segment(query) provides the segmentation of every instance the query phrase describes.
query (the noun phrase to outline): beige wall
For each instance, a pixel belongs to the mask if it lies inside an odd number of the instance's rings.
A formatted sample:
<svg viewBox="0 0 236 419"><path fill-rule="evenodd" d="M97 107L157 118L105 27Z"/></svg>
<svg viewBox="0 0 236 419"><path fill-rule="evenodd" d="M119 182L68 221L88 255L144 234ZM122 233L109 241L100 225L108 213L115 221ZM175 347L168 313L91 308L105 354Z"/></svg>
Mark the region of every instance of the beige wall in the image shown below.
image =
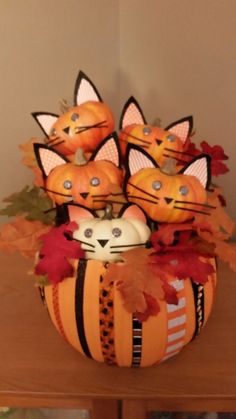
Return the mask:
<svg viewBox="0 0 236 419"><path fill-rule="evenodd" d="M17 145L33 135L42 135L30 115L31 111L44 111L58 112L58 99L64 97L71 101L75 77L79 69L83 69L95 83L105 100L111 104L117 116L125 100L132 94L140 101L149 122L157 116L161 117L164 126L172 121L193 113L197 130L196 139L207 140L212 144L222 144L230 158L231 173L218 181L224 188L232 217L236 212L236 201L234 197L234 185L236 174L235 119L236 77L236 0L45 0L2 0L0 4L1 98L2 147L1 152L1 197L18 189L31 179L29 172L20 165Z"/></svg>

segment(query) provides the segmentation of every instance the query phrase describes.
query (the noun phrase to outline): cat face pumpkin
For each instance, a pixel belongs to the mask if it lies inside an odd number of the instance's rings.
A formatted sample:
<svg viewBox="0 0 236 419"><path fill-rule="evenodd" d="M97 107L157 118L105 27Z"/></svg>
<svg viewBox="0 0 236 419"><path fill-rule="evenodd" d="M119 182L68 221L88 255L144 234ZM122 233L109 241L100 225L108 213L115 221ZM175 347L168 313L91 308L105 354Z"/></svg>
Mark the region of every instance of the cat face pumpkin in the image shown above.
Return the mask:
<svg viewBox="0 0 236 419"><path fill-rule="evenodd" d="M87 259L94 259L104 261L115 261L120 260L120 255L125 251L130 250L133 248L145 246L150 234L150 230L146 223L146 218L142 210L137 205L127 204L121 211L117 218L111 219L102 219L95 217L92 212L83 207L75 205L67 205L70 221L76 221L79 227L73 234L73 238L80 242L81 246L85 251L85 255Z"/></svg>
<svg viewBox="0 0 236 419"><path fill-rule="evenodd" d="M63 156L57 152L48 148L49 147L39 144L35 144L35 152L40 168L42 169L45 180L45 190L54 203L61 205L66 202L71 201L83 205L88 208L99 209L105 207L105 199L111 192L112 184L120 185L122 181L122 173L120 169L120 155L118 141L115 133L104 140L95 151L88 162L80 165L70 162Z"/></svg>
<svg viewBox="0 0 236 419"><path fill-rule="evenodd" d="M128 169L126 177L126 192L128 201L138 204L147 214L153 221L173 223L184 222L194 217L195 213L200 213L207 214L209 207L207 203L207 194L206 189L210 181L210 160L208 155L202 155L197 157L177 174L171 175L162 172L155 161L145 152L141 150L136 146L130 146L127 151L127 163Z"/></svg>
<svg viewBox="0 0 236 419"><path fill-rule="evenodd" d="M96 88L86 75L80 71L76 81L74 95L74 106L60 116L55 114L44 112L34 112L32 115L47 137L47 145L60 152L65 155L74 154L77 149L80 148L87 152L91 151L106 137L114 130L114 118L111 111L107 105L103 103L101 98Z"/></svg>
<svg viewBox="0 0 236 419"><path fill-rule="evenodd" d="M165 163L166 159L170 157L175 159L178 163L186 163L189 159L189 154L184 152L184 146L187 139L191 133L193 124L193 120L191 116L186 117L173 123L164 129L154 126L148 125L141 109L137 101L132 96L124 106L120 121L120 134L119 136L122 154L125 154L128 143L135 144L144 150L161 166Z"/></svg>

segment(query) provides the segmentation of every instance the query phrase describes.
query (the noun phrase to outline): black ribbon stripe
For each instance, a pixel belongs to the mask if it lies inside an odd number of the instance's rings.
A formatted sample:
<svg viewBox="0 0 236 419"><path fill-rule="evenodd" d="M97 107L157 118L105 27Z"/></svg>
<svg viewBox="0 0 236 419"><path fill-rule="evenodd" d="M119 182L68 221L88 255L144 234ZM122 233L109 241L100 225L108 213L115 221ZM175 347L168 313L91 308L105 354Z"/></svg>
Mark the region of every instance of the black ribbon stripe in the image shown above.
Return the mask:
<svg viewBox="0 0 236 419"><path fill-rule="evenodd" d="M77 330L79 339L84 353L87 357L92 358L88 345L86 338L84 324L84 317L83 313L84 301L84 283L86 275L87 261L88 260L82 259L81 259L78 264L76 283L75 294L75 311Z"/></svg>

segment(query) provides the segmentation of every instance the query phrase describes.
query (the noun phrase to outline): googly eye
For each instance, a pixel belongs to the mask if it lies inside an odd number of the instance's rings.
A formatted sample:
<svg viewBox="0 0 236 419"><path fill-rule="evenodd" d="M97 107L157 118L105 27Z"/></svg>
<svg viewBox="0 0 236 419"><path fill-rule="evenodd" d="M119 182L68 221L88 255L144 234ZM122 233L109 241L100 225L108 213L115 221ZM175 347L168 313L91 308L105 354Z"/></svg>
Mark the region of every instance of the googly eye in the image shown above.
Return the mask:
<svg viewBox="0 0 236 419"><path fill-rule="evenodd" d="M118 236L119 238L122 234L122 232L120 228L115 227L115 228L112 229L112 235L117 238Z"/></svg>
<svg viewBox="0 0 236 419"><path fill-rule="evenodd" d="M50 136L56 136L57 134L57 132L55 128L52 128L50 132Z"/></svg>
<svg viewBox="0 0 236 419"><path fill-rule="evenodd" d="M157 180L152 183L152 188L155 190L160 190L162 186L162 183L159 181Z"/></svg>
<svg viewBox="0 0 236 419"><path fill-rule="evenodd" d="M87 239L88 238L92 237L93 231L91 228L87 228L86 230L85 228L84 235Z"/></svg>
<svg viewBox="0 0 236 419"><path fill-rule="evenodd" d="M70 189L72 188L72 182L69 180L65 180L63 184L64 188L69 190Z"/></svg>
<svg viewBox="0 0 236 419"><path fill-rule="evenodd" d="M93 177L90 181L90 185L92 186L96 186L100 185L100 179L96 177Z"/></svg>
<svg viewBox="0 0 236 419"><path fill-rule="evenodd" d="M187 186L183 185L184 186L180 186L179 191L180 194L184 196L186 196L188 194L189 190Z"/></svg>
<svg viewBox="0 0 236 419"><path fill-rule="evenodd" d="M175 142L176 138L173 134L170 134L166 137L169 142Z"/></svg>
<svg viewBox="0 0 236 419"><path fill-rule="evenodd" d="M73 113L71 116L71 120L74 121L78 120L79 119L79 115L77 113Z"/></svg>
<svg viewBox="0 0 236 419"><path fill-rule="evenodd" d="M147 127L144 127L143 130L144 135L149 135L151 132L152 131L151 128Z"/></svg>

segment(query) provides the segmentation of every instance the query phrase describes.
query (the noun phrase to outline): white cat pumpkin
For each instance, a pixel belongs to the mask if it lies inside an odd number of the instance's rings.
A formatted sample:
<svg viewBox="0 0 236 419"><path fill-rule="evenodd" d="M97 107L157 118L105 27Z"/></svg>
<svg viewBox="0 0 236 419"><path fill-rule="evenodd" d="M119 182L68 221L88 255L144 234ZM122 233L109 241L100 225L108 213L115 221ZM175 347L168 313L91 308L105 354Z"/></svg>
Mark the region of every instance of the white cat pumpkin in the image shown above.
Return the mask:
<svg viewBox="0 0 236 419"><path fill-rule="evenodd" d="M86 259L94 259L106 262L109 261L116 261L120 260L120 254L133 248L145 246L150 236L151 232L146 223L146 217L143 211L137 205L129 204L125 205L120 212L118 218L112 218L111 206L107 206L104 217L99 218L91 211L84 207L76 205L71 204L67 205L70 220L76 221L79 227L73 234L73 239L79 241L82 247L85 251L85 255Z"/></svg>

